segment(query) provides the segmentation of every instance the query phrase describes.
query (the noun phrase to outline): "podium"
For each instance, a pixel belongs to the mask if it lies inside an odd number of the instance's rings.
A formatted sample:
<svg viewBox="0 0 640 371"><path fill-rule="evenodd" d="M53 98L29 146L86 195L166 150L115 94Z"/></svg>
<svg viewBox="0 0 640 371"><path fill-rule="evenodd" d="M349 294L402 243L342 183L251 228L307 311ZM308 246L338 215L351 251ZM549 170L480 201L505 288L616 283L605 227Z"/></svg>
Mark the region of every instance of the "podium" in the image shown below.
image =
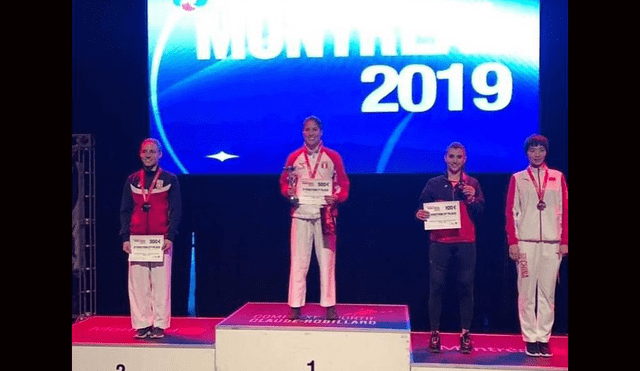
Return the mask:
<svg viewBox="0 0 640 371"><path fill-rule="evenodd" d="M473 350L471 354L459 353L459 333L441 333L442 350L439 354L428 351L429 332L411 332L407 305L340 304L336 305L338 320L324 320L326 310L317 304L308 304L302 308L301 318L293 321L288 319L289 307L284 303L248 303L226 318L173 317L163 339L135 339L129 316L93 316L72 325L72 371L259 371L392 370L396 371L545 370L567 371L568 367L568 336L552 336L550 342L553 357L528 357L524 351L524 343L520 334L472 334Z"/></svg>
<svg viewBox="0 0 640 371"><path fill-rule="evenodd" d="M283 303L248 303L216 325L216 371L258 371L262 370L295 371L338 371L411 370L410 324L407 305L382 305L340 304L336 305L338 320L324 320L326 309L316 304L308 304L302 308L301 319L288 320L289 307Z"/></svg>
<svg viewBox="0 0 640 371"><path fill-rule="evenodd" d="M223 318L213 318L173 317L170 329L165 330L165 337L161 339L147 340L135 339L130 317L108 316L94 316L72 325L72 371L79 371L122 371L133 370L156 371L212 371L215 360L215 326Z"/></svg>

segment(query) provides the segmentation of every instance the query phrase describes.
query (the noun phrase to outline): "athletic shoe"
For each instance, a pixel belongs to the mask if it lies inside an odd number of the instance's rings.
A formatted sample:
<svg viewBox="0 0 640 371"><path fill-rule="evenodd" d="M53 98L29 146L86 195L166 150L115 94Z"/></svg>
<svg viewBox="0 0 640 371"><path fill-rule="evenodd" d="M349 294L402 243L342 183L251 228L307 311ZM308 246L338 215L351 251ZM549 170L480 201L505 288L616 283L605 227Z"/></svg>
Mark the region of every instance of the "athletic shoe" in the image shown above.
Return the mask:
<svg viewBox="0 0 640 371"><path fill-rule="evenodd" d="M460 352L464 354L467 354L471 353L472 349L472 345L469 331L466 331L461 334L460 339Z"/></svg>
<svg viewBox="0 0 640 371"><path fill-rule="evenodd" d="M335 306L329 306L331 307L327 307L327 311L326 314L325 319L330 320L337 320L338 318L338 316L336 312Z"/></svg>
<svg viewBox="0 0 640 371"><path fill-rule="evenodd" d="M150 338L155 339L163 338L165 335L163 329L158 327L153 327L151 331Z"/></svg>
<svg viewBox="0 0 640 371"><path fill-rule="evenodd" d="M136 331L134 338L141 339L143 339L150 335L152 327L153 326L149 326L149 327L138 329Z"/></svg>
<svg viewBox="0 0 640 371"><path fill-rule="evenodd" d="M301 309L300 307L294 308L296 307L291 307L290 314L289 312L288 319L293 320L299 319L301 314Z"/></svg>
<svg viewBox="0 0 640 371"><path fill-rule="evenodd" d="M549 357L553 356L552 352L550 351L549 344L548 342L538 342L539 354L540 356L545 357Z"/></svg>
<svg viewBox="0 0 640 371"><path fill-rule="evenodd" d="M526 342L526 347L525 354L529 356L540 356L539 346L537 345L540 343L534 342Z"/></svg>
<svg viewBox="0 0 640 371"><path fill-rule="evenodd" d="M428 348L430 352L435 353L439 353L441 348L440 336L438 331L432 331L431 334Z"/></svg>

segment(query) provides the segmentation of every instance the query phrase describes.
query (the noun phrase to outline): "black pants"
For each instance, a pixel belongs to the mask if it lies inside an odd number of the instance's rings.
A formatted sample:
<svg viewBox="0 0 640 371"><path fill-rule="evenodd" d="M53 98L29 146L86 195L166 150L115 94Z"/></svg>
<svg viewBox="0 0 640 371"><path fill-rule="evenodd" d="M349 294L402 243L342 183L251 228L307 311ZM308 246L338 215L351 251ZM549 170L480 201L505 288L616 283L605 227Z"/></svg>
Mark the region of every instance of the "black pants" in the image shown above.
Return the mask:
<svg viewBox="0 0 640 371"><path fill-rule="evenodd" d="M439 330L442 307L442 297L446 282L447 272L454 263L456 268L458 295L460 308L461 326L464 329L470 329L473 316L473 296L474 280L476 260L476 247L475 243L457 243L447 244L432 242L429 251L430 273L430 284L429 311L431 330Z"/></svg>

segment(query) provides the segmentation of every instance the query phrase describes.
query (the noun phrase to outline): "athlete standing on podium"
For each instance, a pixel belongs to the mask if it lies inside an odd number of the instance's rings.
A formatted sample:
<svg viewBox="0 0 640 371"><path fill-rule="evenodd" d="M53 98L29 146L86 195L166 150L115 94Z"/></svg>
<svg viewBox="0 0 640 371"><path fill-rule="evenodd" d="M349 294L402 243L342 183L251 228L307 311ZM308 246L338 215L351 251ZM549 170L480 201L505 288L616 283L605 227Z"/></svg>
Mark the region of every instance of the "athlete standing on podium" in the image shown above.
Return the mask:
<svg viewBox="0 0 640 371"><path fill-rule="evenodd" d="M541 356L548 357L552 355L548 344L554 320L555 289L562 256L568 255L568 191L564 175L559 171L547 168L546 157L549 147L548 139L541 135L532 135L525 140L524 149L530 165L524 170L513 174L510 180L506 205L506 231L509 248L509 255L517 264L517 277L519 318L523 339L526 343L526 354L530 356Z"/></svg>
<svg viewBox="0 0 640 371"><path fill-rule="evenodd" d="M148 138L141 143L139 154L143 167L129 176L124 185L120 210L121 235L123 243L123 251L131 255L130 235L164 235L163 262L129 262L128 275L128 287L132 325L136 331L135 338L164 338L164 330L170 326L171 314L171 270L173 242L178 232L177 228L181 217L181 199L180 188L177 177L173 174L160 168L159 161L162 156L162 147L156 139Z"/></svg>
<svg viewBox="0 0 640 371"><path fill-rule="evenodd" d="M429 263L430 279L429 312L431 331L429 350L435 353L439 352L441 347L439 328L442 308L442 297L445 288L447 273L452 263L457 266L457 282L462 332L460 338L460 352L467 354L473 349L469 332L473 316L474 299L473 294L476 259L476 240L475 225L479 220L484 208L484 197L478 181L464 172L467 156L465 147L460 142L453 142L447 148L444 158L447 168L445 174L429 179L420 196L420 204L415 216L419 221L427 221L430 216L429 212L423 209L423 203L442 201L459 201L461 227L457 229L443 229L430 231Z"/></svg>
<svg viewBox="0 0 640 371"><path fill-rule="evenodd" d="M303 131L304 145L289 155L285 164L285 169L280 178L280 193L291 201L291 243L290 276L288 298L288 304L291 309L289 319L298 319L306 300L306 278L314 245L320 273L320 306L327 308L326 319L338 319L335 308L336 300L335 266L336 250L336 227L337 205L348 198L350 184L340 154L324 146L322 141L323 127L320 119L314 116L309 116L303 122ZM323 179L332 180L332 194L324 196L326 205L299 204L296 188L297 180L304 179Z"/></svg>

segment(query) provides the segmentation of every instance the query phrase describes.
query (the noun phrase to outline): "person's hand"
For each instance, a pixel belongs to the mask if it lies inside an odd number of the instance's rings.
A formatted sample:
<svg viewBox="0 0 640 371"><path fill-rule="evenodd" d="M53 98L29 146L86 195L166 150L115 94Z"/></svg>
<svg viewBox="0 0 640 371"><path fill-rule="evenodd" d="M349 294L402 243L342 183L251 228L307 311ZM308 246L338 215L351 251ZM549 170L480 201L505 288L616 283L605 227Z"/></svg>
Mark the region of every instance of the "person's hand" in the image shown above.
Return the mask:
<svg viewBox="0 0 640 371"><path fill-rule="evenodd" d="M562 244L559 246L559 250L558 254L560 255L560 259L561 258L568 255L568 244Z"/></svg>
<svg viewBox="0 0 640 371"><path fill-rule="evenodd" d="M476 191L474 187L470 185L467 184L462 187L462 192L466 197L467 201L472 201L475 196Z"/></svg>
<svg viewBox="0 0 640 371"><path fill-rule="evenodd" d="M130 255L131 251L130 241L126 241L124 242L123 243L123 248L122 246L123 251Z"/></svg>
<svg viewBox="0 0 640 371"><path fill-rule="evenodd" d="M514 244L509 246L509 257L513 260L517 262L519 259L519 248L518 244Z"/></svg>
<svg viewBox="0 0 640 371"><path fill-rule="evenodd" d="M173 245L171 240L167 239L165 239L164 242L164 244L162 248L162 251L166 251L172 248Z"/></svg>
<svg viewBox="0 0 640 371"><path fill-rule="evenodd" d="M325 201L328 205L332 205L333 204L337 201L338 197L336 195L332 194L332 195L324 195Z"/></svg>
<svg viewBox="0 0 640 371"><path fill-rule="evenodd" d="M429 218L430 214L427 210L421 209L416 212L416 218L420 220L425 221Z"/></svg>
<svg viewBox="0 0 640 371"><path fill-rule="evenodd" d="M289 187L287 191L288 196L294 196L295 194L295 189L291 187Z"/></svg>

